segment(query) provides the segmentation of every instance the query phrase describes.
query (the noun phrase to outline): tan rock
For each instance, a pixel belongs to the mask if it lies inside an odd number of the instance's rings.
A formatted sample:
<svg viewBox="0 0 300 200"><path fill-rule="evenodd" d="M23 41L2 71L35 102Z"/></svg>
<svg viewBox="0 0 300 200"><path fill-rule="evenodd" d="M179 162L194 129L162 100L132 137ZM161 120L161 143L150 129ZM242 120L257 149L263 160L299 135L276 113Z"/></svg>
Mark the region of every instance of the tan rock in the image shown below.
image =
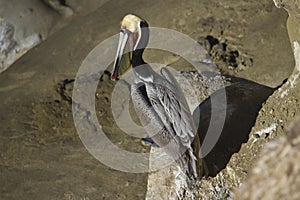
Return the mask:
<svg viewBox="0 0 300 200"><path fill-rule="evenodd" d="M299 132L300 128L300 115L299 115L291 125L287 134L276 139L271 142L267 143L261 156L252 171L249 179L236 194L235 199L239 199L255 200L259 199L270 200L277 200L283 199L296 200L300 199L300 162L299 164L300 156L300 136Z"/></svg>

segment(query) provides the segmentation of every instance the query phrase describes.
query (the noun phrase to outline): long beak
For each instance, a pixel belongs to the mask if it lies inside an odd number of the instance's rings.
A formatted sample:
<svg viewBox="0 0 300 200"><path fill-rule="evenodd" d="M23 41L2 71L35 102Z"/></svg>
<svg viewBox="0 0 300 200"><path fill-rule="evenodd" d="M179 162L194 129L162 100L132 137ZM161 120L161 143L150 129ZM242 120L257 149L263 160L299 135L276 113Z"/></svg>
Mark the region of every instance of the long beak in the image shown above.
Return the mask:
<svg viewBox="0 0 300 200"><path fill-rule="evenodd" d="M118 76L118 72L120 67L121 59L123 55L124 51L125 48L129 37L129 33L123 32L121 30L120 35L118 47L117 53L114 64L113 70L111 75L111 79L114 80L116 80Z"/></svg>

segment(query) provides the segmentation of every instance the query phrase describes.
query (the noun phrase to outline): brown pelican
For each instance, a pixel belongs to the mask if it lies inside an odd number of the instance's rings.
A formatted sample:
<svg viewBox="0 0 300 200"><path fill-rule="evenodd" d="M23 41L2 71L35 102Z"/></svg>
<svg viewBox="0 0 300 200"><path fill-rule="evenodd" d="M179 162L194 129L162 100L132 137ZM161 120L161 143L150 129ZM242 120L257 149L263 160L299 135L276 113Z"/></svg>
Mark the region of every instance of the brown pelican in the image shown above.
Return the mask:
<svg viewBox="0 0 300 200"><path fill-rule="evenodd" d="M132 53L131 58L131 62L135 78L134 82L131 86L131 95L135 110L143 126L146 130L150 138L170 156L176 161L182 172L184 172L190 180L199 179L202 175L203 166L201 158L200 147L200 143L191 113L185 98L173 75L165 68L160 69L161 74L156 73L143 59L143 53L149 38L149 31L147 22L139 17L129 14L124 17L121 23L121 28L118 49L113 71L111 77L113 80L117 79L121 59L125 48L129 47Z"/></svg>

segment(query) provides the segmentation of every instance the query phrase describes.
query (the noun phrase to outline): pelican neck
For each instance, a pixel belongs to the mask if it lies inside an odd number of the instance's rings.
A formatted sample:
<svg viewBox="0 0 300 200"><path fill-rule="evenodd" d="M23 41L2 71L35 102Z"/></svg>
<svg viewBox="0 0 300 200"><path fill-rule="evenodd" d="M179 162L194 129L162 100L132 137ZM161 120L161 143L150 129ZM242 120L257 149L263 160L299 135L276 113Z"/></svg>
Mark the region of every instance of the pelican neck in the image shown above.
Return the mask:
<svg viewBox="0 0 300 200"><path fill-rule="evenodd" d="M137 49L133 51L132 60L132 67L135 68L138 66L145 64L146 64L143 59L143 55L144 49Z"/></svg>

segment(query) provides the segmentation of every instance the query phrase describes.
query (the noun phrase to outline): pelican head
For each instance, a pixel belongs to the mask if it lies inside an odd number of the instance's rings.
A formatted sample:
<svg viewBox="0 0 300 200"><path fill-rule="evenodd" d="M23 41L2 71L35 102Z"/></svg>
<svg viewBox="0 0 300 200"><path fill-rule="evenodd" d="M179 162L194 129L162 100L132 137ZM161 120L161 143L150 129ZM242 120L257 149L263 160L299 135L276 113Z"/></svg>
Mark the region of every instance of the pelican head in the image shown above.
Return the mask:
<svg viewBox="0 0 300 200"><path fill-rule="evenodd" d="M137 16L132 14L127 14L123 19L121 23L121 26L120 35L117 53L114 64L114 68L111 77L112 80L116 80L118 75L118 71L120 67L120 62L123 55L125 49L132 52L139 50L143 51L146 46L148 42L149 35L148 30L148 25L146 21ZM132 60L132 56L130 59Z"/></svg>

